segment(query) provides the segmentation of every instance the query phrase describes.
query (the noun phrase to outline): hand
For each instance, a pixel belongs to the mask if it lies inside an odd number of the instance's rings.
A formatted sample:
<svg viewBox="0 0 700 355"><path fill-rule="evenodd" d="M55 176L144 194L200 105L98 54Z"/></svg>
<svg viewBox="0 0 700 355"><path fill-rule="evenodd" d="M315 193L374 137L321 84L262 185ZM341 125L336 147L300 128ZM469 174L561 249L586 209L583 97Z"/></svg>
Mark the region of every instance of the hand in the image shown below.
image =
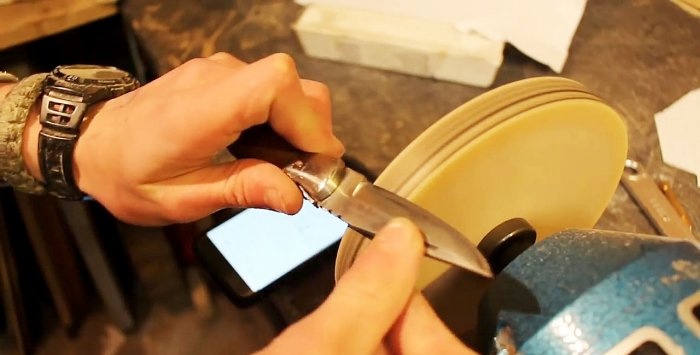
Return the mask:
<svg viewBox="0 0 700 355"><path fill-rule="evenodd" d="M290 354L298 353L311 354L477 354L460 342L438 318L422 295L415 290L416 277L424 249L424 241L416 227L405 219L396 219L384 228L341 279L327 300L313 313L287 329L267 347L261 351L259 355Z"/></svg>
<svg viewBox="0 0 700 355"><path fill-rule="evenodd" d="M273 55L251 64L244 63L228 54L218 53L210 57L191 60L160 78L128 94L109 101L91 111L76 146L74 170L79 188L100 202L118 218L135 224L152 225L192 221L225 207L266 207L289 213L297 212L301 206L301 196L297 187L277 167L261 161L245 159L234 162L225 150L243 131L252 126L267 123L280 135L301 150L341 157L344 148L332 132L328 89L321 83L299 79L292 57L282 54ZM25 132L25 159L34 175L40 177L36 162L36 138L38 134L38 123L33 121Z"/></svg>

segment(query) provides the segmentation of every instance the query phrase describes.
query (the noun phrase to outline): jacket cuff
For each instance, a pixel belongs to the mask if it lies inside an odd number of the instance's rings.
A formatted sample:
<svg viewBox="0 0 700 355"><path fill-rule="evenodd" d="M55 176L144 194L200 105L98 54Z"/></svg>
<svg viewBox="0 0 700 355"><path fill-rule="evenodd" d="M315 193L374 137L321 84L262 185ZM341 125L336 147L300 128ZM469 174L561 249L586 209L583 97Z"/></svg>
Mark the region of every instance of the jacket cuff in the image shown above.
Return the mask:
<svg viewBox="0 0 700 355"><path fill-rule="evenodd" d="M7 95L0 103L0 186L11 186L17 190L35 194L46 193L43 184L32 176L26 168L21 149L26 120L32 107L41 94L43 82L47 75L43 73L30 76L20 81ZM7 78L6 82L12 82L6 72L0 79Z"/></svg>

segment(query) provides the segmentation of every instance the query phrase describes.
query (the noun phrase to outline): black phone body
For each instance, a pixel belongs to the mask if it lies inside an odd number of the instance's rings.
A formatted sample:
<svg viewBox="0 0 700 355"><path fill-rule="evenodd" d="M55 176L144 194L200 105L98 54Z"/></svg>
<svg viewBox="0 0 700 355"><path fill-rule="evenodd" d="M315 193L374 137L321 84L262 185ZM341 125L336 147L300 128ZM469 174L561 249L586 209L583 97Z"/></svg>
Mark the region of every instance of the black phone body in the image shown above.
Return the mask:
<svg viewBox="0 0 700 355"><path fill-rule="evenodd" d="M272 290L286 277L292 275L305 264L313 261L315 257L338 242L347 229L347 225L336 217L304 200L302 210L294 216L262 209L245 209L212 228L199 237L195 244L195 250L204 268L221 287L227 296L237 305L246 306L254 303Z"/></svg>

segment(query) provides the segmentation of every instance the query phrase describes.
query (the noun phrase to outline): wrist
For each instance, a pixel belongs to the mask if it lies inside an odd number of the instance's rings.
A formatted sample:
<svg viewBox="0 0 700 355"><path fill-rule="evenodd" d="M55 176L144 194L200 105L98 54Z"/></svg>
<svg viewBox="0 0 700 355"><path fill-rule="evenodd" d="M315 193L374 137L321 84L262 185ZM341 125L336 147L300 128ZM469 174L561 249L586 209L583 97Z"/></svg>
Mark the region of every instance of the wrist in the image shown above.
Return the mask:
<svg viewBox="0 0 700 355"><path fill-rule="evenodd" d="M99 119L99 113L107 102L103 102L90 107L85 114L83 123L80 129L80 133L76 142L73 161L73 171L75 183L79 190L89 196L93 196L95 193L93 186L95 185L93 176L97 175L91 172L97 169L99 158L95 156L101 153L97 150L99 145L93 144L94 138L100 139L99 134L95 135L91 135L89 129L93 122Z"/></svg>
<svg viewBox="0 0 700 355"><path fill-rule="evenodd" d="M38 148L38 139L41 126L39 119L41 108L41 100L38 99L31 108L28 116L23 134L22 147L22 153L26 168L33 177L42 182L46 182L39 167ZM90 149L79 149L81 145L76 143L75 156L73 166L76 183L81 190L85 191L81 185L80 180L80 167L90 165L91 157ZM93 118L95 117L103 105L99 104L90 108L87 112L84 118L85 123L81 127L81 132L79 137L83 136ZM77 142L81 142L80 138ZM87 144L82 145L87 147Z"/></svg>

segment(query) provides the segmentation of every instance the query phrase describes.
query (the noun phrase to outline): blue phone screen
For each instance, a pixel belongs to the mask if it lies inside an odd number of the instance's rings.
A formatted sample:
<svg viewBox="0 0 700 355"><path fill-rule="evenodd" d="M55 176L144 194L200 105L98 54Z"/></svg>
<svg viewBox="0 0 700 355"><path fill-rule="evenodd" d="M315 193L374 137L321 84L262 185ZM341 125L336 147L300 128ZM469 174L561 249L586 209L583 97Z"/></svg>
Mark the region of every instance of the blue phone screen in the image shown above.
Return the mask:
<svg viewBox="0 0 700 355"><path fill-rule="evenodd" d="M206 235L253 292L259 291L340 239L347 228L347 224L323 210L317 208L305 200L301 211L294 216L262 209L247 209L209 231Z"/></svg>

